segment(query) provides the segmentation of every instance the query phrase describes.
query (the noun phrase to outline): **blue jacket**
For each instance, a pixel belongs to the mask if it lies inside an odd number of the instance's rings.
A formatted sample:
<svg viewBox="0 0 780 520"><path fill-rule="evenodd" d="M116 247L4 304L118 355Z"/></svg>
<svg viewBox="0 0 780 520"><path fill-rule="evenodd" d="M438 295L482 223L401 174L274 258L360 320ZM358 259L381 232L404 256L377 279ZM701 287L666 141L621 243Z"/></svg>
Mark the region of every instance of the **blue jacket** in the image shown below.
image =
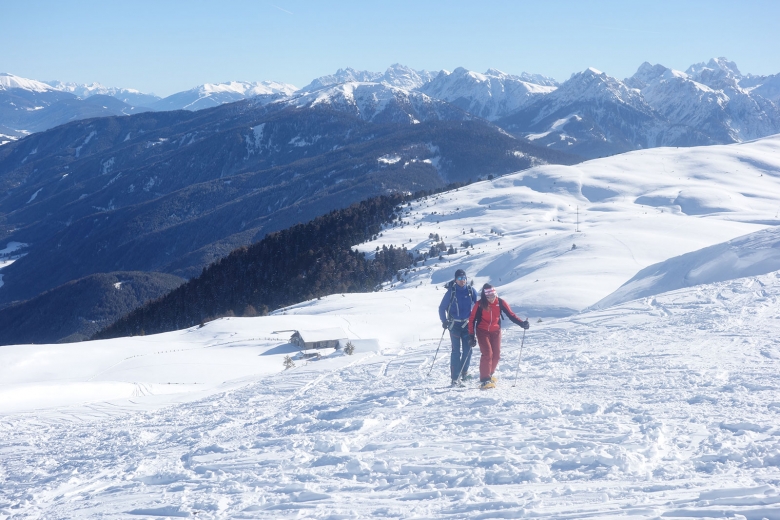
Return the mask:
<svg viewBox="0 0 780 520"><path fill-rule="evenodd" d="M470 315L472 307L478 298L476 290L471 286L465 285L462 289L454 280L450 289L447 289L439 307L439 314L441 321L449 321L450 318L454 320L467 320Z"/></svg>

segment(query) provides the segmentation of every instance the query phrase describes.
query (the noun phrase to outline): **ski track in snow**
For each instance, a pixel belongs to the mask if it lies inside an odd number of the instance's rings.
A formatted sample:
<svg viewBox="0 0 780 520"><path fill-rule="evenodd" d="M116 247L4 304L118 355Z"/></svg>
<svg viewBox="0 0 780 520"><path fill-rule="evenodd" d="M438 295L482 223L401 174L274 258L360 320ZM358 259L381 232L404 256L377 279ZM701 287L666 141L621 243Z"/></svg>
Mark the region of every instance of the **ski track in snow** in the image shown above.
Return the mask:
<svg viewBox="0 0 780 520"><path fill-rule="evenodd" d="M684 518L697 517L780 519L780 273L689 288L559 320L536 324L527 332L518 385L512 385L522 331L515 326L504 331L504 356L498 370L497 390L446 389L449 348L445 341L430 378L426 378L439 337L412 341L394 349L358 352L352 357L337 353L274 375L258 376L241 386L191 402L141 409L117 402L9 415L0 418L0 518L180 517L215 518L410 518ZM471 372L478 368L479 356L475 352Z"/></svg>

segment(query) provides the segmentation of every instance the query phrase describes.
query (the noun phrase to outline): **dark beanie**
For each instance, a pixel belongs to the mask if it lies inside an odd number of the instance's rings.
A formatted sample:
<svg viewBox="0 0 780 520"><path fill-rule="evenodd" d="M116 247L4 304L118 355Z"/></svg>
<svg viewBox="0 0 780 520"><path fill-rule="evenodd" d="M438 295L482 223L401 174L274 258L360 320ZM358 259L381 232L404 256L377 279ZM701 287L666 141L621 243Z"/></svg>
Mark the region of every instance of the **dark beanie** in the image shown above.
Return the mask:
<svg viewBox="0 0 780 520"><path fill-rule="evenodd" d="M466 272L462 269L457 269L454 276L456 278L459 276L466 276Z"/></svg>

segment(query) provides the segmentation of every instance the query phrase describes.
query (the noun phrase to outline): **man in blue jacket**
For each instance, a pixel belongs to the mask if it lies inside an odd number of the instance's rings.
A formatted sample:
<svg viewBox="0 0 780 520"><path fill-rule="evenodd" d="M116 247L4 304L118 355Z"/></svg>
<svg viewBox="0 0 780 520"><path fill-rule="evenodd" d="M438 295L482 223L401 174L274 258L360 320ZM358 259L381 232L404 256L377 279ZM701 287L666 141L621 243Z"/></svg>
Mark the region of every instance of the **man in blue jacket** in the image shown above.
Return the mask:
<svg viewBox="0 0 780 520"><path fill-rule="evenodd" d="M455 278L445 285L446 292L439 307L439 315L444 329L449 329L452 346L450 366L452 383L453 386L460 386L462 380L471 378L468 372L472 349L469 344L468 323L471 310L477 299L477 294L475 289L467 284L467 277L464 270L458 269L455 273Z"/></svg>

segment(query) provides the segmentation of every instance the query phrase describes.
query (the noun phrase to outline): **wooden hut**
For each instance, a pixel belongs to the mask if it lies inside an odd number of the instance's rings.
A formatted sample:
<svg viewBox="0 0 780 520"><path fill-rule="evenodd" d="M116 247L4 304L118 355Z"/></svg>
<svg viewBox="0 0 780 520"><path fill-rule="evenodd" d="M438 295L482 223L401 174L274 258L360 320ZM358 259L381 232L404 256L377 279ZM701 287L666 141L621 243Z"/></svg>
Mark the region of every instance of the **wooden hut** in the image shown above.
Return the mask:
<svg viewBox="0 0 780 520"><path fill-rule="evenodd" d="M346 345L348 338L346 333L340 327L314 330L294 330L289 343L296 345L303 350L312 349L332 348L337 349Z"/></svg>

